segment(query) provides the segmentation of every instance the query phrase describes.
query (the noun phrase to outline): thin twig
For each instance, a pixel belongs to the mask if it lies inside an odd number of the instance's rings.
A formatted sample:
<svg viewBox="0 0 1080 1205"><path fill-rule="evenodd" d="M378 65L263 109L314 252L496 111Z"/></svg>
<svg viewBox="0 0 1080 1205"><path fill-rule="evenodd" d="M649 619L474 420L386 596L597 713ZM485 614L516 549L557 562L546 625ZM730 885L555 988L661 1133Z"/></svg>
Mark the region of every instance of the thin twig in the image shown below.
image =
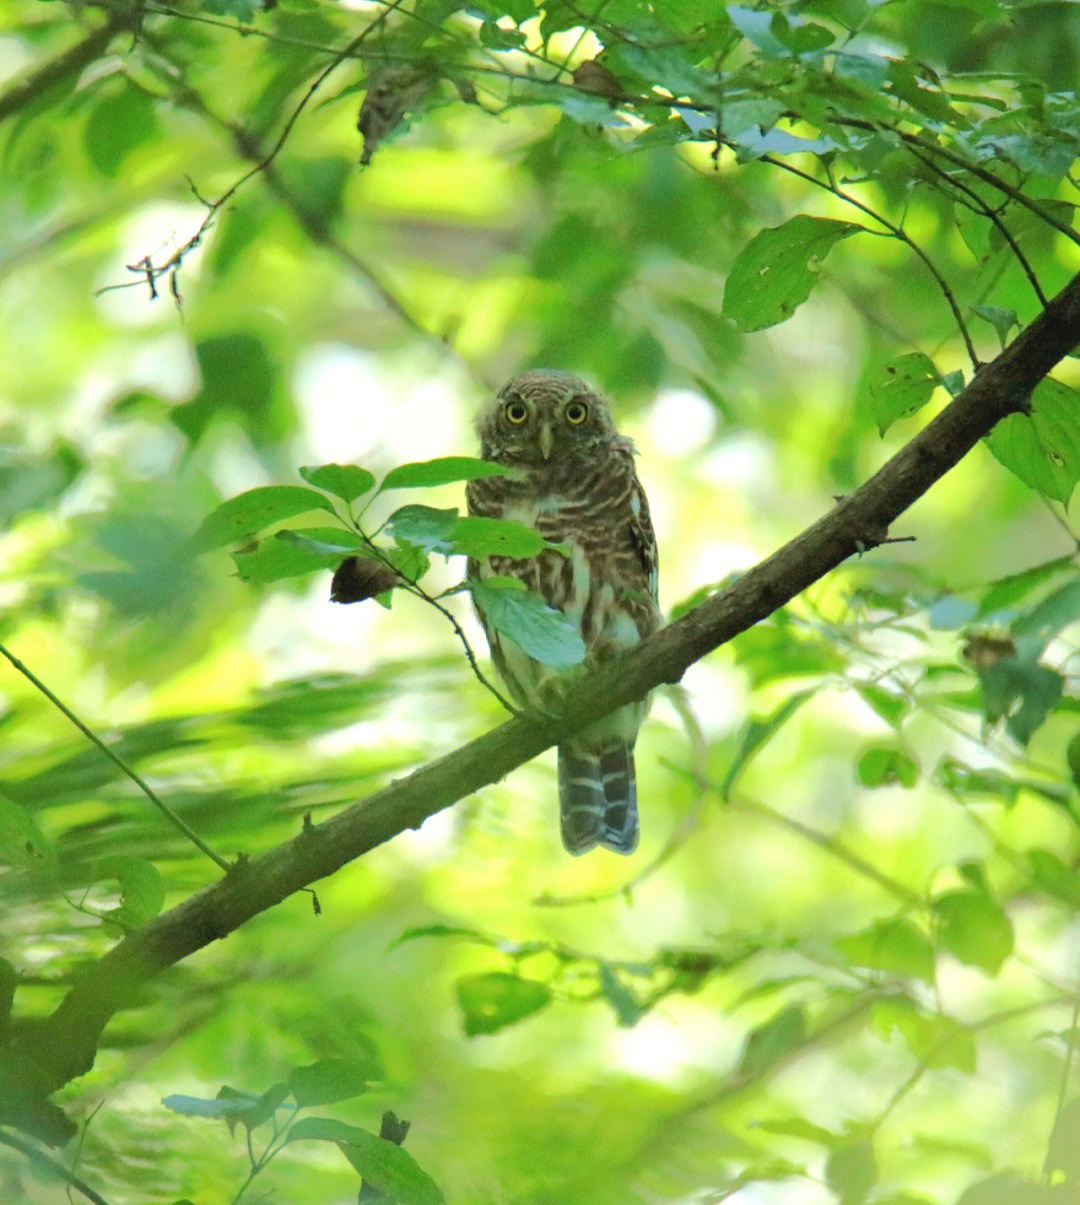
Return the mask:
<svg viewBox="0 0 1080 1205"><path fill-rule="evenodd" d="M146 796L157 809L203 853L227 873L230 869L230 864L208 846L190 826L158 796L142 777L135 772L124 760L107 745L82 721L20 660L0 643L0 653L44 695L82 734L102 751Z"/></svg>
<svg viewBox="0 0 1080 1205"><path fill-rule="evenodd" d="M806 172L771 155L762 155L759 160L796 176L826 191L863 212L886 228L892 235L906 244L922 261L933 277L952 312L974 370L978 371L981 365L955 296L949 284L925 251L900 227L831 182L822 181L811 173Z"/></svg>
<svg viewBox="0 0 1080 1205"><path fill-rule="evenodd" d="M156 281L180 267L185 257L200 244L222 207L252 178L266 171L284 146L299 116L329 75L348 58L352 57L363 42L402 4L404 0L394 0L350 42L335 54L331 62L317 75L291 113L270 150L264 154L255 145L249 132L242 127L230 123L229 127L239 148L246 157L256 160L253 166L236 180L228 189L209 205L206 215L196 232L161 265L154 264L149 256L127 267L138 279L103 287L97 291L97 295L146 283L154 296ZM182 94L198 95L183 87L176 90Z"/></svg>
<svg viewBox="0 0 1080 1205"><path fill-rule="evenodd" d="M1040 303L1044 308L1048 304L1048 300L1041 287L1033 268L999 214L983 200L975 190L951 176L928 157L916 150L912 150L915 157L929 169L953 188L969 197L971 202L961 202L974 211L980 213L991 221L1009 246L1028 279Z"/></svg>
<svg viewBox="0 0 1080 1205"><path fill-rule="evenodd" d="M79 1177L65 1167L62 1163L18 1136L0 1129L0 1142L17 1150L33 1162L45 1168L62 1179L72 1188L79 1192L95 1205L110 1205L104 1198Z"/></svg>

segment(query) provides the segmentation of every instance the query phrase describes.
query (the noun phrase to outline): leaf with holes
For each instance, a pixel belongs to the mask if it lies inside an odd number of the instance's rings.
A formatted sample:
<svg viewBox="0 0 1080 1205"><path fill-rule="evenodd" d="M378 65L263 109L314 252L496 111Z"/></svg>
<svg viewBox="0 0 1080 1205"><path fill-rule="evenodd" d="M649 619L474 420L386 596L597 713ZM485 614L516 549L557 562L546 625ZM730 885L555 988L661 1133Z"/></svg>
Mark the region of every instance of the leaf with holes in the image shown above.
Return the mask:
<svg viewBox="0 0 1080 1205"><path fill-rule="evenodd" d="M350 502L366 493L374 487L375 478L369 471L354 465L343 465L332 463L319 466L307 466L299 468L299 475L310 485L330 493L346 502Z"/></svg>
<svg viewBox="0 0 1080 1205"><path fill-rule="evenodd" d="M1080 393L1059 381L1047 378L1037 386L1032 394L1030 414L1011 414L997 424L984 441L995 458L1031 488L1047 497L1067 504L1080 477Z"/></svg>
<svg viewBox="0 0 1080 1205"><path fill-rule="evenodd" d="M884 435L893 422L914 413L929 401L941 379L931 359L922 353L908 353L887 363L880 381L870 387L871 408L880 433Z"/></svg>
<svg viewBox="0 0 1080 1205"><path fill-rule="evenodd" d="M315 510L333 511L333 505L325 495L316 490L298 486L268 486L249 490L224 502L206 517L192 539L193 549L198 552L205 552L253 535L282 520Z"/></svg>
<svg viewBox="0 0 1080 1205"><path fill-rule="evenodd" d="M722 315L735 321L742 330L748 332L764 329L786 320L807 298L820 277L820 264L836 242L864 229L852 223L799 215L778 227L760 231L737 257L730 271L725 288Z"/></svg>

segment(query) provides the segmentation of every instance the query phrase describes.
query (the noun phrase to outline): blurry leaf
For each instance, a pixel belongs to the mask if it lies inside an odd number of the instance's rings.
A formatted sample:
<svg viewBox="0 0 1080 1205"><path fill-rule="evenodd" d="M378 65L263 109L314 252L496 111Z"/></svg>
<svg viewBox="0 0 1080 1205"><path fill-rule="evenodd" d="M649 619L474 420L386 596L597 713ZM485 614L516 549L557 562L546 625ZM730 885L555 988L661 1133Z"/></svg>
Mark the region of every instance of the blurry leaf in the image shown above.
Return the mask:
<svg viewBox="0 0 1080 1205"><path fill-rule="evenodd" d="M728 4L727 9L728 17L739 32L767 55L773 57L785 57L791 54L790 49L777 35L772 26L772 14L768 9L761 10L749 8L741 5Z"/></svg>
<svg viewBox="0 0 1080 1205"><path fill-rule="evenodd" d="M516 476L518 471L510 467L473 457L451 456L397 466L388 472L379 487L379 492L393 488L430 487L494 476Z"/></svg>
<svg viewBox="0 0 1080 1205"><path fill-rule="evenodd" d="M347 554L360 545L360 537L342 528L306 528L295 530L281 530L270 537L257 541L254 548L230 553L241 580L271 582L320 570L335 568Z"/></svg>
<svg viewBox="0 0 1080 1205"><path fill-rule="evenodd" d="M342 212L344 190L353 175L354 165L346 156L338 155L315 158L292 158L284 160L280 169L284 178L300 199L305 213L324 226L330 225Z"/></svg>
<svg viewBox="0 0 1080 1205"><path fill-rule="evenodd" d="M765 1132L794 1137L830 1147L840 1140L838 1135L804 1118L794 1117L782 1119L774 1119L753 1122L753 1127Z"/></svg>
<svg viewBox="0 0 1080 1205"><path fill-rule="evenodd" d="M320 466L308 466L299 468L299 475L310 485L330 493L346 502L350 502L366 493L373 488L375 481L374 475L364 469L354 465L325 464Z"/></svg>
<svg viewBox="0 0 1080 1205"><path fill-rule="evenodd" d="M973 1035L955 1020L943 1015L928 1015L920 1011L913 1001L905 996L892 996L875 1003L873 1013L874 1027L883 1038L888 1038L894 1030L900 1034L916 1059L932 1068L951 1067L972 1075L976 1068L976 1051Z"/></svg>
<svg viewBox="0 0 1080 1205"><path fill-rule="evenodd" d="M932 944L919 928L905 918L881 920L860 932L835 939L834 945L849 963L903 976L916 977L932 983L934 979L934 949Z"/></svg>
<svg viewBox="0 0 1080 1205"><path fill-rule="evenodd" d="M1014 942L1012 926L1006 914L993 898L981 891L956 890L939 896L933 901L933 908L939 920L939 940L942 946L949 951L962 963L979 967L990 975L996 975L1004 961L1013 951Z"/></svg>
<svg viewBox="0 0 1080 1205"><path fill-rule="evenodd" d="M36 454L20 449L0 446L0 527L6 527L18 516L26 511L43 510L53 505L81 473L84 461L78 451L68 443L58 443L49 453Z"/></svg>
<svg viewBox="0 0 1080 1205"><path fill-rule="evenodd" d="M720 786L721 797L727 799L732 788L745 767L757 752L815 692L803 691L790 696L767 717L760 720L752 717L745 723L741 732L738 748Z"/></svg>
<svg viewBox="0 0 1080 1205"><path fill-rule="evenodd" d="M405 122L405 118L414 108L419 108L438 83L438 69L432 60L426 59L404 65L376 65L372 68L358 120L358 128L363 138L363 148L360 161L363 166L369 164L378 146L395 130Z"/></svg>
<svg viewBox="0 0 1080 1205"><path fill-rule="evenodd" d="M478 560L493 556L505 556L515 558L528 558L550 549L568 556L569 552L565 545L549 542L533 529L515 520L506 520L477 516L464 516L449 530L447 541L453 553L465 555Z"/></svg>
<svg viewBox="0 0 1080 1205"><path fill-rule="evenodd" d="M806 1037L806 1022L805 1011L801 1005L793 1005L785 1008L766 1023L750 1033L739 1067L739 1074L750 1076L763 1072L780 1059L800 1046Z"/></svg>
<svg viewBox="0 0 1080 1205"><path fill-rule="evenodd" d="M317 509L333 512L333 505L322 493L308 488L295 486L268 486L249 490L224 502L204 520L191 540L196 551L205 552L254 534L281 520Z"/></svg>
<svg viewBox="0 0 1080 1205"><path fill-rule="evenodd" d="M1063 1173L1067 1182L1074 1184L1080 1183L1080 1099L1074 1099L1062 1107L1055 1121L1049 1142L1044 1169L1049 1175L1058 1172Z"/></svg>
<svg viewBox="0 0 1080 1205"><path fill-rule="evenodd" d="M909 708L910 704L903 696L895 694L873 684L859 684L857 688L860 695L886 723L895 728Z"/></svg>
<svg viewBox="0 0 1080 1205"><path fill-rule="evenodd" d="M820 276L820 263L837 241L860 231L862 227L850 223L799 215L778 227L760 231L736 258L728 277L724 295L723 316L734 320L744 332L757 331L784 321L806 300Z"/></svg>
<svg viewBox="0 0 1080 1205"><path fill-rule="evenodd" d="M0 793L0 863L16 868L33 871L52 870L55 866L57 858L53 845L42 833L30 812L4 795Z"/></svg>
<svg viewBox="0 0 1080 1205"><path fill-rule="evenodd" d="M527 654L544 664L557 667L580 664L585 658L586 650L579 628L561 612L549 607L540 595L528 590L516 579L498 576L484 579L470 579L468 586L477 607L483 614L487 622L501 634L512 640Z"/></svg>
<svg viewBox="0 0 1080 1205"><path fill-rule="evenodd" d="M220 1097L216 1099L206 1099L180 1094L174 1094L163 1098L162 1104L171 1111L187 1116L212 1118L217 1119L234 1118L246 1109L251 1108L258 1103L259 1098L250 1094L236 1093L228 1097Z"/></svg>
<svg viewBox="0 0 1080 1205"><path fill-rule="evenodd" d="M437 1186L403 1147L360 1128L329 1118L313 1117L298 1119L290 1128L286 1142L313 1140L335 1143L366 1183L397 1205L442 1205L444 1198Z"/></svg>
<svg viewBox="0 0 1080 1205"><path fill-rule="evenodd" d="M197 395L188 402L170 407L169 420L195 445L211 429L223 422L236 422L259 448L275 443L292 429L295 419L291 402L283 387L280 370L268 344L248 327L199 340L195 350L202 387Z"/></svg>
<svg viewBox="0 0 1080 1205"><path fill-rule="evenodd" d="M879 383L871 386L871 408L881 436L898 419L913 414L929 401L941 379L931 359L922 353L909 353L887 363Z"/></svg>
<svg viewBox="0 0 1080 1205"><path fill-rule="evenodd" d="M493 1033L538 1011L551 1002L551 991L545 984L504 972L487 972L459 978L456 985L458 1003L463 1015L464 1032L468 1036Z"/></svg>
<svg viewBox="0 0 1080 1205"><path fill-rule="evenodd" d="M900 785L908 789L914 787L919 777L919 770L914 761L905 753L898 749L881 746L876 746L865 751L859 759L857 769L859 778L863 785L871 788L888 785Z"/></svg>
<svg viewBox="0 0 1080 1205"><path fill-rule="evenodd" d="M1064 902L1073 909L1080 910L1080 874L1063 862L1051 851L1040 849L1030 849L1025 856L1032 881L1044 892Z"/></svg>
<svg viewBox="0 0 1080 1205"><path fill-rule="evenodd" d="M619 1025L623 1027L635 1026L645 1012L638 1003L629 988L619 980L609 964L601 963L599 967L599 981L601 993L612 1007Z"/></svg>
<svg viewBox="0 0 1080 1205"><path fill-rule="evenodd" d="M117 878L120 888L120 903L118 907L105 911L103 918L117 923L126 931L134 928L157 915L163 907L165 896L164 880L155 866L147 860L136 857L110 857L103 862L100 871L100 878Z"/></svg>
<svg viewBox="0 0 1080 1205"><path fill-rule="evenodd" d="M1000 579L989 586L978 605L978 615L982 617L1013 607L1025 599L1040 586L1062 573L1074 571L1073 559L1070 555L1058 558L1035 567Z"/></svg>
<svg viewBox="0 0 1080 1205"><path fill-rule="evenodd" d="M877 1169L871 1139L862 1139L834 1147L828 1155L825 1171L827 1185L840 1199L841 1205L858 1205L865 1200L877 1181Z"/></svg>
<svg viewBox="0 0 1080 1205"><path fill-rule="evenodd" d="M1018 658L1024 661L1035 661L1045 650L1048 644L1068 626L1080 620L1080 578L1070 581L1039 602L1028 612L1020 615L1012 622L1011 631L1016 640Z"/></svg>
<svg viewBox="0 0 1080 1205"><path fill-rule="evenodd" d="M352 1098L366 1092L369 1080L380 1077L380 1069L373 1064L338 1058L330 1058L305 1066L294 1068L288 1076L288 1088L300 1108L333 1103Z"/></svg>
<svg viewBox="0 0 1080 1205"><path fill-rule="evenodd" d="M116 176L125 159L135 147L147 141L157 133L158 126L153 99L148 94L125 83L120 91L110 91L91 109L84 132L84 145L89 159L102 174L109 177Z"/></svg>
<svg viewBox="0 0 1080 1205"><path fill-rule="evenodd" d="M1052 1186L1040 1184L1022 1178L1012 1173L1003 1173L979 1182L966 1189L957 1201L956 1205L1026 1205L1076 1205L1076 1198L1070 1186L1061 1184Z"/></svg>
<svg viewBox="0 0 1080 1205"><path fill-rule="evenodd" d="M835 647L823 639L813 639L797 632L786 612L778 611L769 619L738 635L732 643L736 664L748 671L755 687L781 678L807 676L816 678L845 671L846 662Z"/></svg>
<svg viewBox="0 0 1080 1205"><path fill-rule="evenodd" d="M1080 393L1057 380L1045 379L1033 391L1031 414L1011 414L995 426L985 441L994 457L1028 486L1049 498L1067 504L1080 477Z"/></svg>
<svg viewBox="0 0 1080 1205"><path fill-rule="evenodd" d="M1027 744L1033 734L1044 721L1061 697L1064 684L1062 676L1056 671L1042 665L1011 658L979 670L987 721L993 723L1005 717L1007 730L1021 744Z"/></svg>
<svg viewBox="0 0 1080 1205"><path fill-rule="evenodd" d="M491 939L476 930L465 927L439 923L429 925L413 927L405 930L386 947L388 952L412 940L428 938L450 938L465 937L488 945L492 944Z"/></svg>

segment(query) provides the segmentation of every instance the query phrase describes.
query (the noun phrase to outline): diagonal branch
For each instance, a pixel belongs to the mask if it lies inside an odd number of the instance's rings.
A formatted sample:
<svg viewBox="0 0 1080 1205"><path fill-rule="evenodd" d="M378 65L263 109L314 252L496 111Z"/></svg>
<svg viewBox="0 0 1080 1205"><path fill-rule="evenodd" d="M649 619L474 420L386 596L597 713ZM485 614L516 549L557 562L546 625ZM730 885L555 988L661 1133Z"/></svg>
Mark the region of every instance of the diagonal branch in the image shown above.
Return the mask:
<svg viewBox="0 0 1080 1205"><path fill-rule="evenodd" d="M143 6L137 2L117 8L105 23L94 30L81 41L47 62L30 74L16 81L7 92L0 94L0 122L33 102L66 79L80 72L102 54L116 35L126 30L138 28Z"/></svg>
<svg viewBox="0 0 1080 1205"><path fill-rule="evenodd" d="M874 476L799 535L737 581L602 670L567 683L555 714L520 716L361 801L250 862L241 862L226 876L129 935L86 971L49 1018L20 1028L7 1053L7 1073L33 1095L45 1096L91 1068L100 1034L116 1010L135 1004L142 985L154 975L239 927L249 919L467 795L495 781L574 731L664 683L677 682L691 664L765 617L852 555L886 539L889 525L974 447L1004 416L1027 410L1034 386L1080 342L1080 274L995 360L983 366L964 390Z"/></svg>

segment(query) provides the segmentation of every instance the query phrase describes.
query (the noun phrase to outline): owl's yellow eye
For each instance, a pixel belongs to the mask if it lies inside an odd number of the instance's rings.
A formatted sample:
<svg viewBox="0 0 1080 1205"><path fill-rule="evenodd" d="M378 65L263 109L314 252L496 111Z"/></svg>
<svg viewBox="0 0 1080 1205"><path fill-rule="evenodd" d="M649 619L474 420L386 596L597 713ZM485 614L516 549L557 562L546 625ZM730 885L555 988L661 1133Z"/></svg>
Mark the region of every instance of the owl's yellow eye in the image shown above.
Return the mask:
<svg viewBox="0 0 1080 1205"><path fill-rule="evenodd" d="M512 424L519 425L527 420L528 414L528 410L525 404L520 401L509 401L504 408L504 414L507 420Z"/></svg>
<svg viewBox="0 0 1080 1205"><path fill-rule="evenodd" d="M564 415L568 423L572 425L579 425L584 422L588 414L588 407L583 403L579 401L573 401L565 408Z"/></svg>

